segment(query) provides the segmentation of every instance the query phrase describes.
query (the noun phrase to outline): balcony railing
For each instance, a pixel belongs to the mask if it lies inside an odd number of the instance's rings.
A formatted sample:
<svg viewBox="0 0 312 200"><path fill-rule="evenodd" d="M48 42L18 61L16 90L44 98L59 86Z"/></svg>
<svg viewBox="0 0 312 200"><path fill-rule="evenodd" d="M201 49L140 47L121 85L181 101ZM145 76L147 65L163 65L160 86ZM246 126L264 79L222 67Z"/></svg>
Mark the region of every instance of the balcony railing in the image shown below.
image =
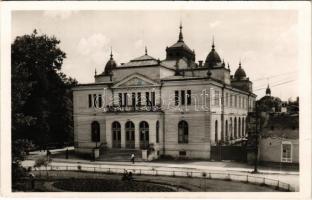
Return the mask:
<svg viewBox="0 0 312 200"><path fill-rule="evenodd" d="M124 106L114 105L112 106L107 106L105 110L107 111L105 112L156 112L161 111L161 107L160 105L150 106L143 105L139 106L138 105L134 106Z"/></svg>

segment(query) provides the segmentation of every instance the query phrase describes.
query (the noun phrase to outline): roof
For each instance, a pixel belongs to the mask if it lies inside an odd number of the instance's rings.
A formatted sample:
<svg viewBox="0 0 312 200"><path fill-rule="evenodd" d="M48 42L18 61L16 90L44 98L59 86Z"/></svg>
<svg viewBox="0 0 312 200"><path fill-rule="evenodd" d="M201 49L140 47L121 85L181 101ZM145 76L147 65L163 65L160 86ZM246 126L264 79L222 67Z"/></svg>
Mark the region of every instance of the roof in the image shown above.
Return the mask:
<svg viewBox="0 0 312 200"><path fill-rule="evenodd" d="M130 62L139 61L153 60L157 60L156 59L146 54L144 55L131 60Z"/></svg>
<svg viewBox="0 0 312 200"><path fill-rule="evenodd" d="M299 139L299 130L297 129L291 130L293 129L276 129L272 130L267 128L268 129L264 129L261 135L262 138L272 138L295 139Z"/></svg>
<svg viewBox="0 0 312 200"><path fill-rule="evenodd" d="M214 46L213 47L209 54L207 55L204 66L207 67L212 68L218 64L219 63L221 63L221 59L218 53L215 51Z"/></svg>
<svg viewBox="0 0 312 200"><path fill-rule="evenodd" d="M240 80L246 78L246 74L244 70L241 66L241 64L240 62L238 69L235 71L234 76L235 79Z"/></svg>
<svg viewBox="0 0 312 200"><path fill-rule="evenodd" d="M168 48L182 48L192 53L194 52L182 41L179 41L177 42Z"/></svg>
<svg viewBox="0 0 312 200"><path fill-rule="evenodd" d="M146 54L144 55L131 60L130 62L123 64L119 66L120 68L125 67L144 66L148 66L159 65L160 63L160 61Z"/></svg>

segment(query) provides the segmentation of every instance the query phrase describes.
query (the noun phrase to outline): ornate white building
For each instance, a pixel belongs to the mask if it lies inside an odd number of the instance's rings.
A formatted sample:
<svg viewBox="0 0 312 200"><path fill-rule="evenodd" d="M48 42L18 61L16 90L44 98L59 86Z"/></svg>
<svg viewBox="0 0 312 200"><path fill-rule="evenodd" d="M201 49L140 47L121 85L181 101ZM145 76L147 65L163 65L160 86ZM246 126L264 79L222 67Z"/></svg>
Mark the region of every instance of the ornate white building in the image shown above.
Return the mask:
<svg viewBox="0 0 312 200"><path fill-rule="evenodd" d="M73 89L74 103L74 110L75 151L82 153L91 153L95 147L104 147L112 150L117 149L142 149L153 147L153 156L166 155L177 157L200 158L209 159L211 147L219 143L225 145L241 139L246 136L246 114L253 109L256 95L252 93L252 83L247 76L240 63L234 75L230 75L229 65L225 65L216 51L214 43L203 64L203 61L195 62L195 53L184 42L182 32L182 26L180 26L179 40L171 46L166 48L166 57L163 61L149 56L146 49L144 55L131 60L127 63L117 64L111 55L102 74L95 74L95 83L81 84Z"/></svg>

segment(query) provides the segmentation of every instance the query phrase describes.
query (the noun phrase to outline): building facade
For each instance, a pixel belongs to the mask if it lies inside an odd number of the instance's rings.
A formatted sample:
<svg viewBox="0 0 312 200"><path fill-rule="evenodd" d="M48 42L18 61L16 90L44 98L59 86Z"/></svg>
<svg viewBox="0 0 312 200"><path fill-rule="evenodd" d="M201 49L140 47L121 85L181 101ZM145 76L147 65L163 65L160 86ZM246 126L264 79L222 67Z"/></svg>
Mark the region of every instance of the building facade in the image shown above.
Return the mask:
<svg viewBox="0 0 312 200"><path fill-rule="evenodd" d="M117 149L145 149L151 146L156 157L160 155L169 155L175 157L180 157L210 159L210 147L219 144L226 145L240 140L246 136L246 117L248 112L253 110L256 96L252 91L252 83L247 76L240 62L234 75L230 75L230 66L225 64L216 51L214 43L204 62L195 60L195 52L188 47L184 41L182 30L182 26L180 26L178 41L171 46L166 48L166 58L162 60L156 59L149 55L145 48L145 54L126 63L117 64L111 52L110 58L101 74L95 74L93 83L79 85L73 89L74 105L73 111L74 115L75 151L81 153L91 153L95 147L104 147L112 150Z"/></svg>

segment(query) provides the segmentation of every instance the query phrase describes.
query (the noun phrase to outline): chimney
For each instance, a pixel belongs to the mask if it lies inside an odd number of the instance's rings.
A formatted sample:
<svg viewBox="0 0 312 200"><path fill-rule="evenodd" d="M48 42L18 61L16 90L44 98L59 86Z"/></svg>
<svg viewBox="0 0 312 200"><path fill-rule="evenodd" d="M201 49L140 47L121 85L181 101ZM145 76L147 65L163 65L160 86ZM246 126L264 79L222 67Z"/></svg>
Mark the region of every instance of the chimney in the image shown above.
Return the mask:
<svg viewBox="0 0 312 200"><path fill-rule="evenodd" d="M199 62L199 67L202 67L203 61L201 60L197 62Z"/></svg>

